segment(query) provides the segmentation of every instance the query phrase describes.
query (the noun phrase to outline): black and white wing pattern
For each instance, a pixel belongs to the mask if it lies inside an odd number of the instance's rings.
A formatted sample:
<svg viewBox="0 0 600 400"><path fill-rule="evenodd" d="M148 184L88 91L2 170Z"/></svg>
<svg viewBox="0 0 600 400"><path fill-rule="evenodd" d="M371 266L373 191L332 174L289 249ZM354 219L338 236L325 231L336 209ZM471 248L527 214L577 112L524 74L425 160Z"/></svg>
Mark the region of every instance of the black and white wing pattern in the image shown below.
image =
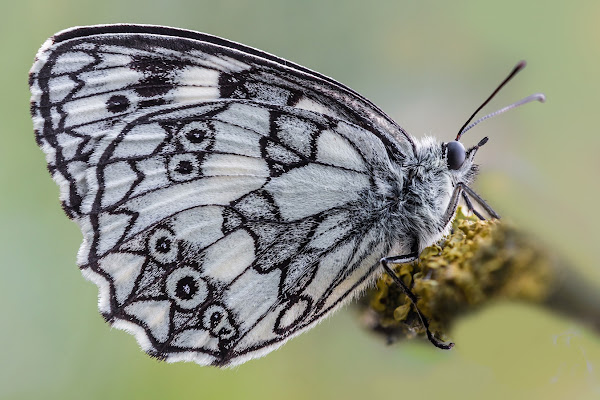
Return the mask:
<svg viewBox="0 0 600 400"><path fill-rule="evenodd" d="M212 36L172 28L130 25L75 28L59 33L44 44L31 71L32 113L38 143L46 154L49 170L59 186L65 212L80 225L84 238L77 259L84 276L99 286L99 310L113 326L132 332L147 353L168 361L192 361L206 365L234 365L265 354L312 326L363 288L373 277L380 258L389 252L392 240L377 208L390 173L415 146L405 132L370 102L332 79L268 54Z"/></svg>

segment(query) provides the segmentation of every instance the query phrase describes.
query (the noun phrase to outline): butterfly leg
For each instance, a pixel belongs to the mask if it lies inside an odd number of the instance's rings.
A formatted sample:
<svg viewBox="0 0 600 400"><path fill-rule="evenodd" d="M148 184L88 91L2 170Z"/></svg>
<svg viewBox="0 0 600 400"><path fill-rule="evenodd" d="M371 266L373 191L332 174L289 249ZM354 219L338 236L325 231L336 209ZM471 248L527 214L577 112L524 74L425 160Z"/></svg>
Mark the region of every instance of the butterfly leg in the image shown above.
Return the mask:
<svg viewBox="0 0 600 400"><path fill-rule="evenodd" d="M458 183L458 187L460 187L463 191L463 197L466 202L468 207L473 211L472 203L467 199L467 195L470 196L493 218L499 219L500 217L479 195L465 184L463 183ZM477 213L474 212L479 218L484 219Z"/></svg>
<svg viewBox="0 0 600 400"><path fill-rule="evenodd" d="M486 218L480 213L475 209L471 201L464 191L461 194L466 204L468 209L472 212L481 220L485 220Z"/></svg>
<svg viewBox="0 0 600 400"><path fill-rule="evenodd" d="M409 254L382 258L380 261L387 274L393 279L396 284L398 284L409 299L413 305L418 315L421 322L425 328L429 341L435 346L442 349L449 349L453 347L455 343L445 343L437 339L432 333L429 328L429 322L422 314L417 305L417 298L407 285L400 279L388 265L388 263L406 263L414 261L418 258L418 252L415 251Z"/></svg>

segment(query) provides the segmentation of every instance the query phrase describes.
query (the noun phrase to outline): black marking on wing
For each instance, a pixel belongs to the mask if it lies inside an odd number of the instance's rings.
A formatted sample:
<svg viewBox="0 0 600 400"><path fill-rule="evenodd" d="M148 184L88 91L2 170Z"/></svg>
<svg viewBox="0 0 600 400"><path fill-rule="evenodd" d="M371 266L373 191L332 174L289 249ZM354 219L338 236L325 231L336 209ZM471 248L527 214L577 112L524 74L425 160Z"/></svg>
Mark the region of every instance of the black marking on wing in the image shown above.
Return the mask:
<svg viewBox="0 0 600 400"><path fill-rule="evenodd" d="M107 320L124 319L133 321L146 329L148 338L152 343L152 354L161 358L180 351L197 351L213 355L221 364L254 350L236 348L236 344L264 318L267 313L259 318L254 325L242 331L234 311L225 306L221 294L251 268L261 274L268 274L276 269L281 271L278 287L278 304L287 304L303 310L296 320L283 322L283 311L278 317L275 329L278 337L273 343L284 340L314 320L314 316L324 300L309 300L301 293L314 279L319 260L327 253L335 250L337 245L325 251L311 249L307 246L315 236L317 226L331 213L347 212L347 205L337 209L331 209L297 221L285 221L281 215L278 206L270 193L260 188L232 201L229 205L221 206L223 219L221 229L224 237L242 228L253 238L255 250L255 261L225 286L205 276L209 289L210 301L193 311L177 309L178 317L171 310L169 326L169 338L164 341L157 341L152 335L152 328L123 311L127 306L140 301L168 301L164 287L165 278L171 271L185 265L202 272L203 252L215 243L208 244L203 248L195 248L181 239L175 244L165 240L152 242L161 244L165 253L177 245L177 257L164 259L160 255L147 258L128 298L123 304L116 304L113 279L103 272L98 263L105 257L94 250L98 245L98 233L92 243L89 262L84 268L90 268L111 282L111 312L104 315ZM303 159L303 163L290 167L288 171L316 162L315 141L322 129L335 127L333 119L327 117L323 126L322 116L312 118L311 112L271 107L268 133L261 140L283 148L291 158ZM168 117L168 112L177 115L175 108L148 114L133 122L108 146L98 165L98 177L102 179L100 171L112 163L115 150L132 128L157 121L169 132L166 139L152 154L156 156L172 154L172 143L179 143L187 123L215 118L234 104L253 104L248 102L233 102L189 118L184 122L176 122ZM219 342L219 351L203 348L185 348L169 343L184 330L200 326L203 312L216 304L228 313L223 334L227 337ZM307 151L299 147L293 148L279 134L285 127L272 121L283 116L312 120L319 128L309 137ZM165 217L141 233L131 236L129 230L139 215L131 212L132 221L109 253L130 252L127 242L135 238L145 238L145 250L135 253L140 255L151 254L160 250L150 248L150 238L159 228L173 232L168 223L175 215ZM97 192L94 208L95 214L89 215L96 232L100 232L99 215L104 212L118 213L131 197L135 183L122 200L106 209L100 206L102 191ZM372 223L364 220L357 215L346 219L355 226L349 233L337 239L338 246L355 237L360 237ZM340 282L359 265L356 263L338 277L334 282ZM134 166L138 156L116 159ZM306 266L300 270L289 270L290 265L300 262ZM278 159L263 146L262 157ZM136 168L136 182L141 182L143 172ZM196 106L178 107L179 110L192 109ZM198 140L203 141L205 135L197 135ZM199 153L204 155L212 153L208 150ZM272 176L282 176L276 173L272 171ZM231 336L225 334L229 332L236 332Z"/></svg>
<svg viewBox="0 0 600 400"><path fill-rule="evenodd" d="M217 87L221 98L243 98L275 104L294 106L304 97L331 108L342 118L368 129L385 143L390 158L400 163L403 158L402 150L386 132L396 132L414 151L414 143L404 131L372 103L352 90L332 79L300 66L258 50L219 38L190 31L161 27L129 25L115 25L78 28L59 33L53 39L54 43L46 53L48 57L41 69L31 74L31 85L38 84L42 93L40 101L32 103L32 114L39 112L46 122L37 137L39 145L45 139L56 151L56 160L48 165L53 174L56 168L72 185L65 206L70 216L75 217L80 214L81 195L75 186L75 180L64 164L64 158L60 144L55 139L55 134L65 131L65 103L104 93L111 94L104 105L113 115L97 121L105 123L106 130L133 113L170 104L174 100L164 96L180 85L176 78L177 72L195 62L187 55L192 49L219 57L228 57L248 64L250 68L239 71L219 72ZM133 54L129 68L144 75L136 82L117 89L101 86L94 88L93 94L80 95L81 90L86 88L87 82L83 75L92 71L109 70L113 67L100 67L102 60L101 54L121 55L118 47L132 49L137 49L141 54ZM49 94L51 88L47 85L54 76L52 69L61 55L67 55L71 52L87 54L95 60L64 74L74 85L68 94L59 101L51 101ZM61 118L56 127L52 126L51 106ZM134 101L122 92L130 89L140 97ZM157 53L157 49L172 51L171 56ZM86 154L82 152L81 162L87 162Z"/></svg>
<svg viewBox="0 0 600 400"><path fill-rule="evenodd" d="M127 35L132 34L170 36L195 40L212 44L223 48L235 50L241 53L270 61L277 65L279 68L292 69L299 71L318 79L329 83L340 89L349 93L367 104L385 118L403 134L404 138L410 142L414 151L414 144L411 137L399 126L373 103L352 89L333 79L310 69L263 51L242 44L218 37L198 32L182 29L161 26L122 24L116 24L114 25L100 25L96 26L80 27L64 31L59 33L53 37L55 44L73 39L90 37L95 35L118 34Z"/></svg>
<svg viewBox="0 0 600 400"><path fill-rule="evenodd" d="M353 264L340 268L322 297L313 298L302 293L314 280L321 258L370 230L378 220L362 200L350 201L298 219L284 217L282 206L265 185L309 166L325 166L365 180L363 197L376 197L375 176L386 178L386 165L401 164L405 152L415 149L409 136L377 107L347 87L323 75L258 50L207 35L161 27L122 25L72 29L55 35L53 44L41 54L48 58L30 78L30 85L40 87L39 98L32 103L32 114L44 120L36 133L36 140L54 159L49 161L49 172L63 176L71 187L63 204L68 216L79 221L87 238L82 247L88 259L80 268L92 271L107 283L109 306L103 314L108 321L130 321L143 329L152 347L146 351L159 358L190 351L212 356L215 364L224 365L239 357L283 341L316 322L373 272L362 264L367 254L357 254ZM167 187L208 179L202 170L210 156L235 156L264 161L268 170L263 185L228 202L192 205L135 227L146 215L128 208L128 203L142 199L163 187L141 186L147 177L142 162L155 159L165 170ZM236 305L229 305L223 293L249 272L264 276L278 272L276 302L250 325L245 327ZM230 279L211 275L204 268L209 249L241 232L254 249L254 261ZM318 140L325 130L334 130L343 122L366 134L363 142L346 139L362 161L353 160L357 170L318 159ZM202 244L176 235L176 219L180 214L209 208L219 211L218 238ZM196 100L196 104L187 104L173 95L181 85L181 72L196 64L215 76L216 97ZM249 155L233 150L216 150L215 143L216 122L257 135L258 153ZM125 68L140 75L125 86L94 85L86 73L112 74L111 67L102 66L104 56L126 56L124 49L135 50ZM117 155L117 149L132 130L155 123L166 133L151 151ZM320 226L330 216L352 209L345 219L352 229L334 239L327 250L311 247ZM124 301L117 301L117 288L124 294L120 272L105 270L103 264L110 256L136 257L144 263L130 266L133 284ZM266 128L217 119L236 105L255 107L269 113ZM168 305L168 326L161 328L159 341L153 322L126 310L139 302L154 302ZM241 349L237 344L278 307L282 307L272 327L276 337ZM103 96L101 102L92 103L107 112L91 119L69 120L71 102L93 98ZM204 332L219 343L185 347L175 343L178 335L194 329ZM82 53L91 58L81 67L56 74L52 71L59 57ZM206 301L190 310L175 301L173 293L185 299L200 290L199 282L206 282ZM166 287L169 275L185 267L194 272L174 291ZM108 168L122 162L131 182L112 182ZM328 303L333 291L360 267L352 288ZM62 77L71 87L61 99L52 98L52 86ZM190 57L192 50L216 58L214 69ZM357 143L377 144L368 158ZM111 184L124 190L102 202ZM101 247L103 227L112 233L111 241ZM322 106L324 113L300 109L301 101L317 110ZM246 64L247 68L236 69L227 59ZM314 181L314 191L319 191L319 181ZM187 130L195 121L201 124ZM293 308L292 318L285 313Z"/></svg>

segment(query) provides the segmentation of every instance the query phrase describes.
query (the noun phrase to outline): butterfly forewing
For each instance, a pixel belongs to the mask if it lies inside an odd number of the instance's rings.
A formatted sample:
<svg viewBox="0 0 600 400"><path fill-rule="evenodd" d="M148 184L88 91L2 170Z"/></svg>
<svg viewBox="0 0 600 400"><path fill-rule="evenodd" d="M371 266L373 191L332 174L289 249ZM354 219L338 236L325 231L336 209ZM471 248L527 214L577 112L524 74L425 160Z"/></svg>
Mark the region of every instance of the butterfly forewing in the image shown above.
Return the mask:
<svg viewBox="0 0 600 400"><path fill-rule="evenodd" d="M100 312L117 327L131 331L148 353L171 361L192 360L202 364L232 365L266 353L311 326L366 285L380 258L388 253L392 239L386 236L385 222L369 202L379 195L378 187L413 144L407 140L395 141L384 129L401 136L404 132L363 97L330 79L256 50L193 32L136 26L79 28L58 35L41 49L31 74L32 110L38 142L46 153L50 171L60 186L65 211L80 224L85 239L77 258L85 276L100 286Z"/></svg>
<svg viewBox="0 0 600 400"><path fill-rule="evenodd" d="M337 117L367 129L384 141L388 148L397 148L396 155L412 151L410 139L391 119L377 109L367 100L334 81L296 65L259 51L217 38L192 32L165 28L119 25L110 27L82 28L59 33L42 48L31 73L32 111L39 142L47 148L50 171L68 181L69 189L63 195L65 210L74 215L79 215L82 198L87 190L84 171L89 161L95 161L92 152L102 147L101 138L119 133L118 125L136 118L141 114L173 104L195 103L199 101L229 98L250 99L276 105L287 105ZM401 138L398 142L392 139L389 132ZM136 29L148 32L134 33Z"/></svg>

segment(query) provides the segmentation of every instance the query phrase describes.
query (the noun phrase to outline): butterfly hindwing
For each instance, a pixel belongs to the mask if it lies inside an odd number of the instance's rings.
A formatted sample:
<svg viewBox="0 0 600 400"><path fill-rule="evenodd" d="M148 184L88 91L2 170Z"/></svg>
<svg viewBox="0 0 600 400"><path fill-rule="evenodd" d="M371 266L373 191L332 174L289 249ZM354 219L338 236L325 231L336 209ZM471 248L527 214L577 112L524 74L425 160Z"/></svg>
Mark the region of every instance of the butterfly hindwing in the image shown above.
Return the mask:
<svg viewBox="0 0 600 400"><path fill-rule="evenodd" d="M366 132L343 121L292 108L233 100L191 106L175 107L146 115L128 124L106 149L95 168L99 185L88 216L92 229L83 232L90 240L80 249L80 262L86 274L96 274L103 281L102 314L118 326L132 324L143 330L148 352L170 360L191 359L202 363L230 364L241 362L258 352L278 345L318 321L366 281L387 249L377 216L370 214L363 198L376 193L373 165L381 168L386 153L381 141L373 141L367 152L357 147ZM300 127L313 126L307 137L291 135ZM205 323L211 312L222 316L224 322ZM203 134L189 134L199 128Z"/></svg>
<svg viewBox="0 0 600 400"><path fill-rule="evenodd" d="M100 287L99 311L115 326L132 332L148 353L170 361L187 360L202 364L233 365L268 352L316 323L367 285L381 257L389 252L391 240L386 234L386 223L372 203L380 201L392 164L413 148L409 139L396 142L385 130L402 138L403 131L368 101L333 80L260 51L195 32L143 26L110 26L74 29L57 35L41 49L31 75L32 111L38 142L46 154L50 171L59 185L65 212L79 224L85 237L77 258L84 275Z"/></svg>

